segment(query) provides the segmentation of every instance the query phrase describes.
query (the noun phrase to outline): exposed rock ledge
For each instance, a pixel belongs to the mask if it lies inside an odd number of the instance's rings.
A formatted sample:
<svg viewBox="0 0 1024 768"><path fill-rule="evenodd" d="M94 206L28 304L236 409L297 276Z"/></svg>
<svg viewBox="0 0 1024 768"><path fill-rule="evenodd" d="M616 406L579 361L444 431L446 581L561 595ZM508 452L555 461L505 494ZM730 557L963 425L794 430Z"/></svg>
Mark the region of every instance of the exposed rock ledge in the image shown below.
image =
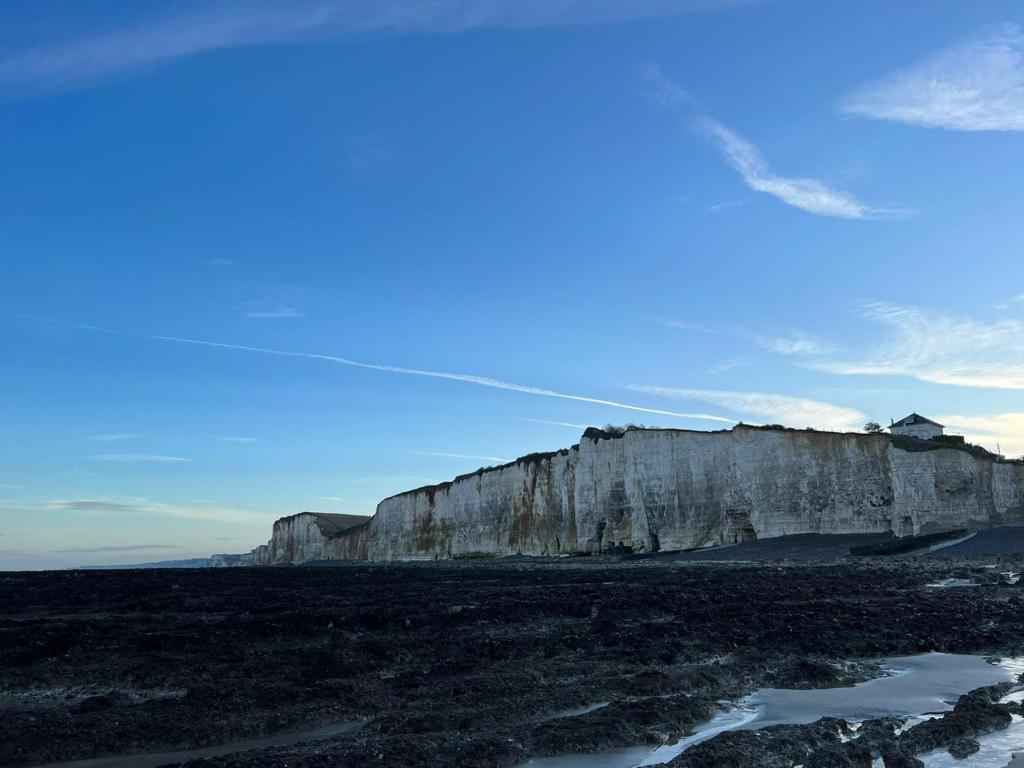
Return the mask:
<svg viewBox="0 0 1024 768"><path fill-rule="evenodd" d="M382 500L373 517L303 513L276 521L272 541L243 557L246 564L297 562L321 559L401 560L520 554L551 555L631 550L641 552L699 547L798 533L857 533L893 531L897 536L958 527L978 527L1024 520L1024 462L1002 460L979 449L879 434L838 433L743 426L717 432L631 428L619 433L588 428L579 444L556 452L536 454Z"/></svg>

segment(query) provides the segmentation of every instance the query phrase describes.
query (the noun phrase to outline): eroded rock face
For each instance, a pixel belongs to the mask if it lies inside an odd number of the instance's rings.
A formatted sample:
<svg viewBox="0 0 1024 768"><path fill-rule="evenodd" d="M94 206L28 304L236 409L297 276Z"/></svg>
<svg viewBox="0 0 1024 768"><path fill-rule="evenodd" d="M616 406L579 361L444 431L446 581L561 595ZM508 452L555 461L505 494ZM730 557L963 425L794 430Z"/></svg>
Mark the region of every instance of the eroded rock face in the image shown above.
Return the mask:
<svg viewBox="0 0 1024 768"><path fill-rule="evenodd" d="M691 548L799 533L858 533L894 531L898 536L966 525L979 526L1024 519L1024 464L997 461L953 448L905 450L887 436L738 427L720 432L631 429L616 437L589 429L578 446L559 452L528 457L511 464L474 473L447 483L397 495L381 502L370 526L367 555L376 560L519 554L548 555L630 550L637 552Z"/></svg>
<svg viewBox="0 0 1024 768"><path fill-rule="evenodd" d="M275 521L271 538L267 545L261 545L243 557L242 565L266 565L307 562L317 560L366 560L370 517L364 516L304 512Z"/></svg>

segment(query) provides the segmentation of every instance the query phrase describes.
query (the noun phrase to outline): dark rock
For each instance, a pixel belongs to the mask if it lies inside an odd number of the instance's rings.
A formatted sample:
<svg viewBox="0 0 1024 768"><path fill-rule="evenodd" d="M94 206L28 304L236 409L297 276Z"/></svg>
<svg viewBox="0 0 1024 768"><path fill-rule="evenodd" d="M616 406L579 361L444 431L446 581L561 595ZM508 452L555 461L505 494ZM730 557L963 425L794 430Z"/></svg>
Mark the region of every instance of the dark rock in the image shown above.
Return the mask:
<svg viewBox="0 0 1024 768"><path fill-rule="evenodd" d="M884 768L925 768L924 763L911 755L899 750L894 750L883 755Z"/></svg>
<svg viewBox="0 0 1024 768"><path fill-rule="evenodd" d="M917 754L946 746L963 737L971 738L1007 727L1012 721L1010 709L1005 705L998 703L997 699L1010 688L1008 684L980 688L961 696L952 712L945 713L942 717L925 721L913 727L901 735L899 742L902 749L910 754Z"/></svg>
<svg viewBox="0 0 1024 768"><path fill-rule="evenodd" d="M1019 652L1024 626L1021 594L998 587L963 590L921 590L920 585L974 564L918 560L859 563L747 565L644 561L613 563L595 557L566 560L473 561L423 564L338 564L321 568L216 569L187 571L57 571L0 576L0 687L5 703L0 725L0 765L28 765L209 746L351 720L369 720L357 732L317 742L252 750L202 762L203 768L414 768L455 765L513 768L542 751L628 746L680 735L711 715L719 699L734 700L771 682L809 687L852 681L866 668L848 661L912 653L929 648L958 653ZM910 754L898 759L891 721L866 722L851 742L841 743L842 721L723 734L682 754L678 765L702 768L786 768L809 760L841 762L841 755L860 768L869 752L914 767ZM954 713L963 727L920 742L944 744L1000 725L1019 706L997 704L997 690L964 701ZM616 702L605 712L541 723L553 711L603 701ZM54 692L79 690L86 681L101 697L91 702L62 698ZM1024 572L1024 563L1006 562L1005 567Z"/></svg>
<svg viewBox="0 0 1024 768"><path fill-rule="evenodd" d="M897 740L895 733L896 728L901 727L904 721L898 718L887 717L867 720L862 723L860 728L857 732L858 736L855 742L861 744L870 750L871 754L876 758L887 752L895 749Z"/></svg>
<svg viewBox="0 0 1024 768"><path fill-rule="evenodd" d="M804 763L813 752L841 748L840 736L849 732L845 721L835 718L823 718L814 723L803 725L778 725L755 731L733 731L724 733L687 750L668 764L674 768L717 768L721 766L744 766L748 768L773 768ZM848 763L839 763L840 768L848 768L856 763L849 762L849 756L844 753Z"/></svg>
<svg viewBox="0 0 1024 768"><path fill-rule="evenodd" d="M74 711L79 714L86 714L104 711L119 706L123 706L132 704L132 700L130 696L120 691L114 690L105 694L88 697L79 703L74 707Z"/></svg>
<svg viewBox="0 0 1024 768"><path fill-rule="evenodd" d="M950 743L948 752L955 758L962 759L980 750L980 745L976 738L968 737L961 737Z"/></svg>
<svg viewBox="0 0 1024 768"><path fill-rule="evenodd" d="M846 749L841 746L830 745L816 750L812 753L803 764L804 768L855 768L855 764L851 759Z"/></svg>

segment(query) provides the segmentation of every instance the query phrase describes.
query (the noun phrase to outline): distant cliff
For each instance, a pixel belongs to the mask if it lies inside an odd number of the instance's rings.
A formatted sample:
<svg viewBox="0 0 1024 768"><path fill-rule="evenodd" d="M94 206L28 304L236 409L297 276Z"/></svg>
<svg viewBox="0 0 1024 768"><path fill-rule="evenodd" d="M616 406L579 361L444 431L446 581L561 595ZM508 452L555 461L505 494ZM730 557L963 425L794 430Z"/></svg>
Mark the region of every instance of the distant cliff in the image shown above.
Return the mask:
<svg viewBox="0 0 1024 768"><path fill-rule="evenodd" d="M316 560L364 560L368 558L367 546L370 517L357 515L304 512L275 520L270 541L242 557L241 565L267 565L306 562Z"/></svg>
<svg viewBox="0 0 1024 768"><path fill-rule="evenodd" d="M638 552L692 548L798 533L894 532L898 535L1024 520L1024 463L1003 461L979 449L879 434L837 433L742 426L719 432L633 428L623 431L586 430L579 445L552 453L538 454L382 500L373 518L333 537L302 515L277 521L267 553L252 556L253 562L292 562L333 557L377 560L422 559L514 554L549 555L631 550Z"/></svg>

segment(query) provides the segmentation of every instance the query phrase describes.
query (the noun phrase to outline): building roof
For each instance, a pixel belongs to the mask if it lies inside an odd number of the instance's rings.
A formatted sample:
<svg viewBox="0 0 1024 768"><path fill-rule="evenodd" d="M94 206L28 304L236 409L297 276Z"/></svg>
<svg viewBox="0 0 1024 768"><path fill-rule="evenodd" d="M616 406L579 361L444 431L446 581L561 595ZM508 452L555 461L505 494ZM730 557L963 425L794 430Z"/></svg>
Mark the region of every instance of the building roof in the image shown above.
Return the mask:
<svg viewBox="0 0 1024 768"><path fill-rule="evenodd" d="M893 427L898 427L909 426L919 424L930 424L938 427L943 428L944 426L915 412L890 425L890 429Z"/></svg>

